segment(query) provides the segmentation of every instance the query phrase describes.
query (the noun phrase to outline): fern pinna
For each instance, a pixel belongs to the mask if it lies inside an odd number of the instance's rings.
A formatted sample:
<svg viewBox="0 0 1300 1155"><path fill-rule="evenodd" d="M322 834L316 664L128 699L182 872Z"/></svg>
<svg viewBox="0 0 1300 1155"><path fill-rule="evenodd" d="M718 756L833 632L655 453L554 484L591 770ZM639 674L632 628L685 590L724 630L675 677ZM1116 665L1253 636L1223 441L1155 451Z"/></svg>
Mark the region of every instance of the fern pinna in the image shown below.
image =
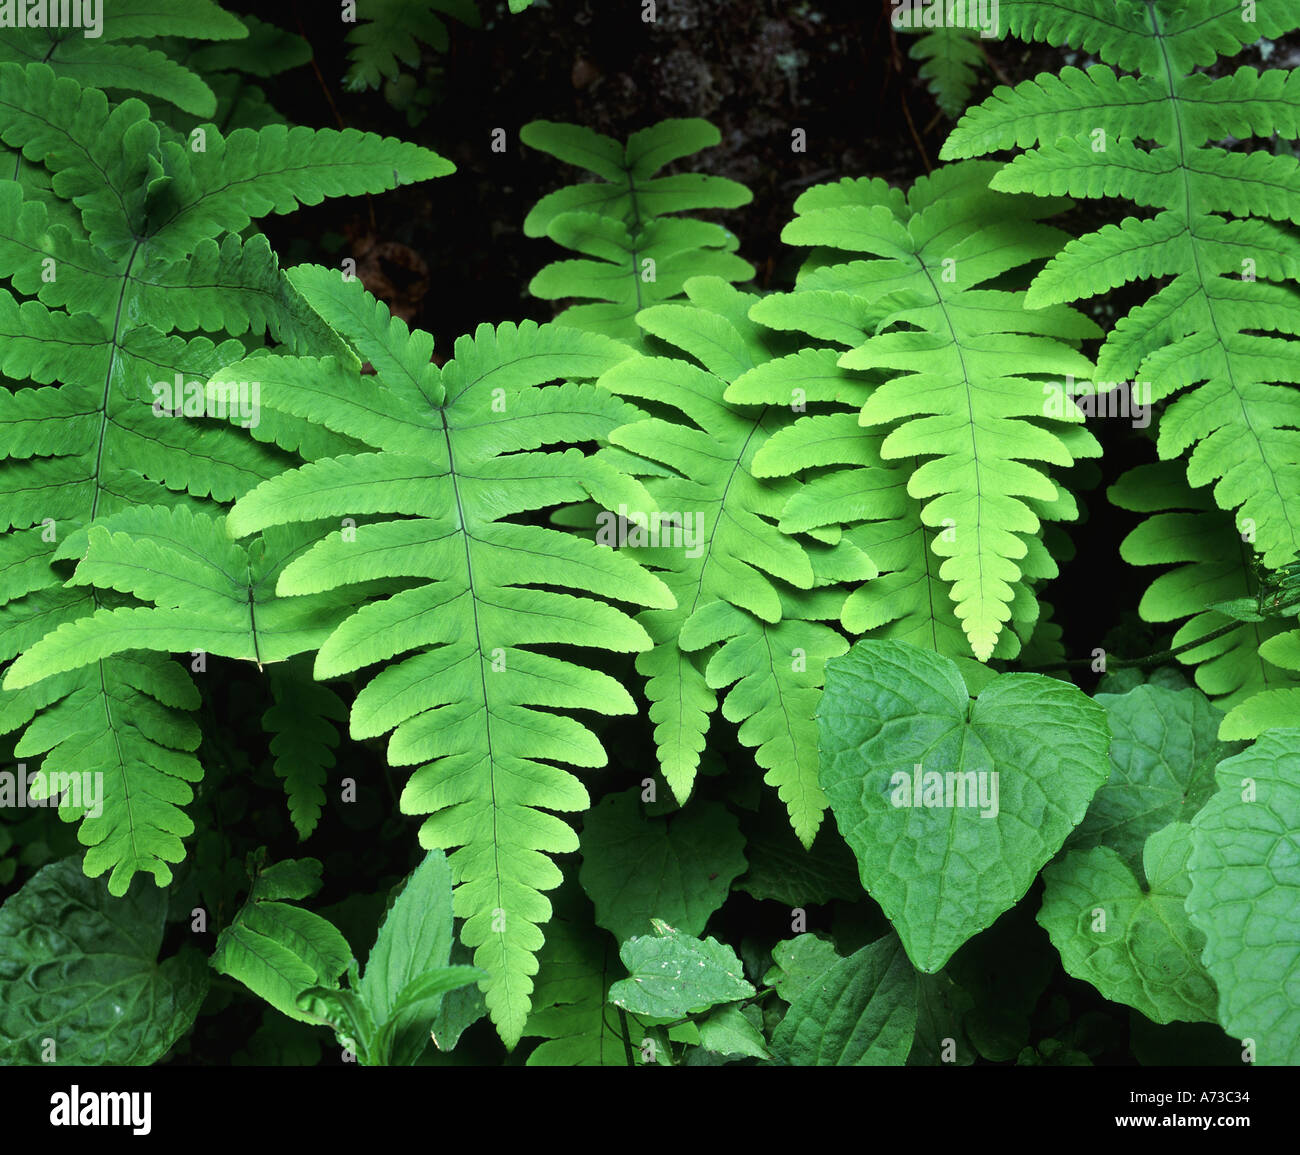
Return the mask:
<svg viewBox="0 0 1300 1155"><path fill-rule="evenodd" d="M428 815L419 833L423 846L450 849L462 938L484 971L486 1003L503 1039L513 1047L523 1028L550 902L543 895L562 880L549 856L578 848L573 829L549 811L581 811L589 803L585 788L566 766L603 766L606 756L588 727L555 709L633 713L629 693L609 675L549 651L555 645L633 652L651 644L645 630L613 601L664 608L674 604L670 590L631 558L560 530L527 523L516 515L583 499L610 509L651 507L644 487L576 444L604 440L637 411L581 378L593 378L629 356L632 350L608 338L557 325L484 326L456 342L454 357L440 369L429 361L433 339L392 317L357 281L316 266L302 266L288 274L299 290L377 371L364 377L353 360L261 356L229 366L221 376L258 376L264 407L344 433L362 443L362 452L318 459L260 484L234 504L228 527L239 537L281 526L296 533L329 518L337 528L282 571L275 589L288 605L326 597L351 603L341 623L319 647L314 674L324 680L403 656L367 679L352 708L350 727L354 739L388 735L388 761L416 768L401 797L404 812ZM396 583L396 592L366 590L376 581Z"/></svg>
<svg viewBox="0 0 1300 1155"><path fill-rule="evenodd" d="M1169 278L1156 292L1113 324L1098 355L1098 374L1105 386L1149 390L1152 401L1170 400L1159 417L1157 451L1166 460L1186 455L1186 478L1193 488L1210 485L1219 508L1235 514L1238 530L1271 569L1290 561L1300 549L1300 367L1300 302L1293 283L1300 266L1300 244L1292 227L1300 218L1300 167L1295 156L1267 147L1274 134L1294 141L1300 133L1300 90L1293 70L1240 67L1215 78L1220 56L1300 27L1300 5L1291 0L1257 5L1204 1L1069 0L1049 5L1029 0L1009 0L1001 7L1013 34L1092 52L1103 61L1084 70L1071 67L1002 89L965 115L944 146L944 157L968 157L1010 148L1024 149L991 182L996 190L1120 198L1151 212L1110 224L1071 243L1037 274L1025 303L1031 308L1090 297L1134 280Z"/></svg>
<svg viewBox="0 0 1300 1155"><path fill-rule="evenodd" d="M1110 501L1120 508L1150 514L1121 543L1121 557L1133 565L1176 565L1153 579L1138 608L1143 618L1154 623L1180 622L1170 645L1181 650L1178 660L1195 666L1195 683L1227 713L1219 732L1223 739L1255 738L1264 728L1293 718L1300 701L1300 630L1295 629L1295 614L1272 616L1257 612L1260 582L1252 562L1253 549L1236 530L1231 514L1216 507L1209 493L1190 488L1177 461L1162 461L1139 466L1124 474L1109 490Z"/></svg>
<svg viewBox="0 0 1300 1155"><path fill-rule="evenodd" d="M201 648L253 659L268 652L248 615L255 587L304 544L301 532L231 554L220 521L224 505L295 461L287 452L308 435L277 425L284 447L254 442L237 426L258 424L254 397L207 405L201 386L221 366L270 339L297 349L343 349L284 279L264 237L244 233L253 217L342 194L373 192L450 172L452 165L427 150L366 134L274 126L224 135L208 124L183 137L133 98L114 105L99 89L82 87L60 48L51 65L0 63L0 138L8 180L0 181L0 272L9 282L0 292L0 508L6 533L0 541L1 659L11 658L50 636L49 667L37 653L16 676L11 669L0 697L0 732L21 729L17 757L44 756L34 795L52 795L50 773L102 773L105 797L99 815L64 800L63 817L80 819L87 874L110 873L110 890L121 895L139 870L165 885L193 827L183 811L202 772L194 754L200 734L187 713L200 699L189 672L156 650ZM229 610L231 590L243 584L242 619L231 625L225 650L208 632L197 644L149 646L184 623L173 613L175 592L147 573L152 559L170 560L207 604ZM91 617L141 631L139 647L105 643L88 663L52 656L79 621ZM156 29L201 37L206 6L165 0L149 7ZM105 34L143 35L137 6L124 4L105 15ZM293 643L272 645L281 657L315 640L292 626ZM85 556L83 578L64 586L68 561ZM120 54L140 69L159 64L143 50ZM192 571L192 559L210 549L211 565ZM223 14L210 34L234 36Z"/></svg>
<svg viewBox="0 0 1300 1155"><path fill-rule="evenodd" d="M768 476L813 467L824 476L810 482L835 499L853 537L883 570L845 603L844 623L855 631L876 628L935 649L985 660L1018 652L1008 621L1027 638L1039 614L1031 585L1057 572L1043 539L1042 522L1076 517L1074 498L1044 469L1101 453L1076 406L1053 404L1067 375L1086 382L1093 366L1076 348L1097 326L1065 305L1033 313L1023 308L1023 293L985 286L993 279L1057 251L1065 236L1039 219L1061 209L1061 201L1000 198L986 187L995 165L975 163L946 167L916 182L906 195L877 179L850 179L811 189L800 197L784 240L816 247L800 274L794 292L766 297L751 310L757 321L851 346L850 351L813 347L735 382L729 396L789 404L792 398L830 404L836 412L809 414L759 463ZM790 461L783 468L775 448L789 445Z"/></svg>
<svg viewBox="0 0 1300 1155"><path fill-rule="evenodd" d="M625 145L582 126L536 121L522 127L522 142L592 172L601 179L559 189L540 199L523 222L526 236L544 236L583 255L583 259L556 261L542 269L529 284L530 293L544 299L585 299L591 302L570 305L557 316L557 322L614 337L645 349L634 315L644 307L680 296L687 277L715 276L734 282L750 280L754 268L735 253L738 238L720 225L677 215L688 211L742 206L753 198L744 186L725 178L695 173L655 176L668 163L717 144L721 136L713 125L698 119L670 119L632 134Z"/></svg>

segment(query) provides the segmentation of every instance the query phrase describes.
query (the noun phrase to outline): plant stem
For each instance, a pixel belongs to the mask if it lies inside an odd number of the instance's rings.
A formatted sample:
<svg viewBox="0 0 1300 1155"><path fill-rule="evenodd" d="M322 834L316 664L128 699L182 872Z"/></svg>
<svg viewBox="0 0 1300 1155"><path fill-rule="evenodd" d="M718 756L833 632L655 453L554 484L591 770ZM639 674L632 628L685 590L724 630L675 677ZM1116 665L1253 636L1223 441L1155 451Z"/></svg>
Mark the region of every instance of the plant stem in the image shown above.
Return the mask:
<svg viewBox="0 0 1300 1155"><path fill-rule="evenodd" d="M1141 658L1129 659L1106 659L1106 666L1119 668L1130 667L1144 667L1157 664L1186 651L1196 648L1236 629L1245 623L1235 620L1205 635L1176 647L1164 650ZM1076 668L1093 663L1095 658L1079 658L1025 668L1029 672L1041 672L1060 669Z"/></svg>

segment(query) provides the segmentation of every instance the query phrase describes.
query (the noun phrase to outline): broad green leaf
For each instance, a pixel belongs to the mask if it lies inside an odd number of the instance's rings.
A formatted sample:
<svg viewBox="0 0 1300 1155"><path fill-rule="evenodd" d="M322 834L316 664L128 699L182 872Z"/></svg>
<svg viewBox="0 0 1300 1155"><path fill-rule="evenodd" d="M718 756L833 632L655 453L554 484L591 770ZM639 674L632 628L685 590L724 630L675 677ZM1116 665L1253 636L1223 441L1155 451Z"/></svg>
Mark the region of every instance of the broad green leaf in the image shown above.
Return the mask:
<svg viewBox="0 0 1300 1155"><path fill-rule="evenodd" d="M556 918L548 924L545 943L539 953L539 973L531 1012L523 1034L545 1039L528 1057L528 1066L628 1066L628 1059L617 1012L606 1003L611 974L619 970L615 945L609 936L589 926ZM636 1048L644 1034L635 1017L627 1016L630 1046Z"/></svg>
<svg viewBox="0 0 1300 1155"><path fill-rule="evenodd" d="M859 900L862 896L856 861L836 829L829 823L821 827L811 848L807 849L798 841L783 810L772 804L771 794L765 792L758 816L741 818L748 869L733 887L761 900L772 900L791 908L821 906L835 899Z"/></svg>
<svg viewBox="0 0 1300 1155"><path fill-rule="evenodd" d="M578 879L596 907L595 921L621 940L649 932L652 920L659 918L691 935L702 933L710 915L723 904L733 880L745 870L744 840L735 817L720 803L696 802L668 818L647 818L642 815L637 787L602 799L587 815L580 841L583 860Z"/></svg>
<svg viewBox="0 0 1300 1155"><path fill-rule="evenodd" d="M912 1046L917 1016L916 975L898 938L893 934L870 944L840 962L801 992L772 1036L771 1049L789 1064L803 1066L869 1065L903 1065Z"/></svg>
<svg viewBox="0 0 1300 1155"><path fill-rule="evenodd" d="M820 712L823 784L843 836L857 856L863 885L886 912L917 969L931 973L940 969L961 944L1024 896L1041 867L1058 851L1110 770L1106 755L1109 738L1103 709L1070 684L1036 674L999 674L972 700L954 662L939 654L900 642L864 641L827 667L827 686Z"/></svg>
<svg viewBox="0 0 1300 1155"><path fill-rule="evenodd" d="M1095 795L1083 820L1066 842L1066 849L1081 850L1103 845L1114 849L1131 869L1139 867L1147 837L1171 823L1190 821L1214 790L1214 765L1238 749L1217 739L1222 715L1198 689L1172 690L1146 683L1120 695L1098 694L1095 700L1105 708L1112 737L1109 754L1112 766L1108 780Z"/></svg>
<svg viewBox="0 0 1300 1155"><path fill-rule="evenodd" d="M1220 788L1192 821L1191 887L1186 906L1192 922L1207 938L1202 960L1220 991L1219 1022L1234 1037L1254 1040L1255 1062L1271 1065L1300 1065L1300 729L1269 730L1248 749L1220 764L1215 775Z"/></svg>
<svg viewBox="0 0 1300 1155"><path fill-rule="evenodd" d="M771 1058L760 1028L761 1012L756 1007L742 1008L733 1004L719 1008L699 1024L701 1045L705 1050L724 1055L736 1055L765 1059Z"/></svg>
<svg viewBox="0 0 1300 1155"><path fill-rule="evenodd" d="M1215 1022L1218 998L1214 983L1199 961L1205 938L1190 922L1183 905L1190 886L1186 863L1191 851L1191 826L1186 823L1172 823L1147 838L1142 861L1147 882L1145 889L1119 854L1107 845L1070 853L1044 870L1045 890L1038 921L1048 931L1068 973L1094 986L1106 999L1134 1007L1157 1024L1176 1020Z"/></svg>
<svg viewBox="0 0 1300 1155"><path fill-rule="evenodd" d="M77 856L46 865L0 907L0 1065L146 1066L159 1061L190 1028L206 993L208 982L201 955L189 947L159 963L167 904L166 892L138 879L124 898L111 898L103 881L85 877Z"/></svg>
<svg viewBox="0 0 1300 1155"><path fill-rule="evenodd" d="M620 948L620 956L631 976L613 984L609 992L609 1002L631 1013L665 1019L676 1019L717 1005L750 997L756 993L754 987L743 979L741 963L731 948L711 938L702 940L682 933L658 919L652 919L655 934L631 938Z"/></svg>
<svg viewBox="0 0 1300 1155"><path fill-rule="evenodd" d="M383 921L360 982L359 992L369 1005L377 1023L382 1024L389 1018L405 987L429 970L447 966L453 939L452 912L452 880L445 853L435 848L412 873Z"/></svg>
<svg viewBox="0 0 1300 1155"><path fill-rule="evenodd" d="M773 967L764 976L763 982L776 990L779 997L789 1003L794 1003L807 987L818 981L842 960L834 944L811 934L802 934L793 939L778 943L772 950Z"/></svg>

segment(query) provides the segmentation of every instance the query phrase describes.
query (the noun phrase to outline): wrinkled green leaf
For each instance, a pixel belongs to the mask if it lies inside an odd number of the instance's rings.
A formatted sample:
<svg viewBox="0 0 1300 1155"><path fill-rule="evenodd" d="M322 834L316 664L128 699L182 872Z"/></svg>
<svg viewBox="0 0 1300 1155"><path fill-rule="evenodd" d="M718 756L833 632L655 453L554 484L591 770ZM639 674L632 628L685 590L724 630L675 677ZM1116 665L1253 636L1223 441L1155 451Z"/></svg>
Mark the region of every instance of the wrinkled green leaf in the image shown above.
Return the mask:
<svg viewBox="0 0 1300 1155"><path fill-rule="evenodd" d="M798 996L772 1037L772 1050L789 1064L804 1066L870 1065L903 1065L912 1046L917 1018L916 975L897 936L891 935L868 945L837 964Z"/></svg>
<svg viewBox="0 0 1300 1155"><path fill-rule="evenodd" d="M1220 991L1219 1022L1234 1037L1254 1040L1255 1061L1269 1065L1300 1065L1300 729L1268 730L1250 748L1220 764L1215 775L1220 788L1192 821L1191 887L1186 906L1192 922L1207 938L1202 960Z"/></svg>
<svg viewBox="0 0 1300 1155"><path fill-rule="evenodd" d="M159 964L168 895L146 880L137 880L124 898L110 897L105 882L85 877L77 856L45 866L0 907L0 1063L111 1066L157 1063L192 1024L209 985L201 954L189 947Z"/></svg>
<svg viewBox="0 0 1300 1155"><path fill-rule="evenodd" d="M702 940L682 933L655 918L652 922L656 934L631 938L620 948L620 956L631 975L610 987L609 1001L629 1012L664 1019L675 1019L719 1004L746 998L756 994L753 986L743 979L741 963L731 948L711 938Z"/></svg>
<svg viewBox="0 0 1300 1155"><path fill-rule="evenodd" d="M843 836L857 856L863 885L882 907L918 969L931 973L940 969L960 945L1016 903L1084 815L1091 798L1110 772L1106 754L1109 738L1103 709L1071 685L1039 674L999 674L972 700L953 661L937 653L900 642L864 641L827 665L827 685L820 712L823 784ZM917 773L925 787L918 798L912 786Z"/></svg>
<svg viewBox="0 0 1300 1155"><path fill-rule="evenodd" d="M1199 961L1205 937L1191 925L1183 905L1190 886L1186 863L1191 851L1191 826L1176 822L1149 836L1142 859L1147 885L1144 889L1119 854L1108 846L1073 852L1044 869L1045 891L1038 921L1049 933L1068 973L1093 985L1107 999L1134 1007L1153 1021L1216 1021L1217 993L1212 980Z"/></svg>
<svg viewBox="0 0 1300 1155"><path fill-rule="evenodd" d="M650 931L652 919L659 918L691 935L702 933L710 915L725 901L732 881L745 870L744 843L736 818L721 804L698 802L666 818L646 818L641 811L637 788L603 798L587 815L580 841L582 858L579 880L596 907L596 922L621 940Z"/></svg>

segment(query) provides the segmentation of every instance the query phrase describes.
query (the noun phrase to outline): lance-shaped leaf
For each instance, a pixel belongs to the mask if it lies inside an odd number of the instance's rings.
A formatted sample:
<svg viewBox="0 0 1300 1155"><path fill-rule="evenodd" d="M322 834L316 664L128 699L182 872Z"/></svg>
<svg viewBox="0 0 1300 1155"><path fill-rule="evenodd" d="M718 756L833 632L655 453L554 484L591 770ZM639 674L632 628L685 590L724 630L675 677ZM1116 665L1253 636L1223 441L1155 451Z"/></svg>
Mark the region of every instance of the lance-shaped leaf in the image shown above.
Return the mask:
<svg viewBox="0 0 1300 1155"><path fill-rule="evenodd" d="M1108 733L1103 709L1070 684L1036 674L1003 674L990 681L973 701L953 661L933 652L895 642L864 641L828 665L827 686L820 713L823 757L822 780L841 832L857 857L863 885L882 907L918 970L936 972L962 944L1024 896L1042 865L1058 851L1108 774Z"/></svg>
<svg viewBox="0 0 1300 1155"><path fill-rule="evenodd" d="M310 265L291 276L308 300L378 371L371 377L335 360L264 358L226 370L231 379L257 373L264 407L313 420L376 448L374 452L318 460L260 486L232 509L228 526L239 537L272 525L336 518L344 525L282 571L278 593L302 597L373 579L405 579L406 589L355 608L318 650L315 672L322 679L407 655L369 679L353 705L350 733L358 739L392 733L387 750L391 764L418 766L401 796L404 812L429 815L420 832L422 846L449 849L463 940L487 974L485 998L503 1039L513 1047L523 1027L549 903L543 896L562 876L547 855L578 849L570 826L547 811L580 811L589 803L585 788L564 766L600 766L607 758L591 730L555 708L632 714L634 701L610 675L533 647L557 644L629 652L650 645L644 629L607 599L665 608L674 602L669 589L629 557L557 530L513 519L513 515L580 500L642 508L650 501L642 486L578 447L546 452L540 447L603 440L636 411L592 385L546 381L596 376L629 355L626 348L606 338L560 326L484 326L456 343L455 357L440 369L429 361L432 339L408 328L356 282ZM390 515L360 527L347 523L364 515Z"/></svg>
<svg viewBox="0 0 1300 1155"><path fill-rule="evenodd" d="M371 1053L374 1063L408 1065L415 1062L430 1040L430 1031L446 993L478 980L483 974L474 968L448 966L453 942L451 872L444 854L435 848L412 873L384 919L356 990L379 1028Z"/></svg>

